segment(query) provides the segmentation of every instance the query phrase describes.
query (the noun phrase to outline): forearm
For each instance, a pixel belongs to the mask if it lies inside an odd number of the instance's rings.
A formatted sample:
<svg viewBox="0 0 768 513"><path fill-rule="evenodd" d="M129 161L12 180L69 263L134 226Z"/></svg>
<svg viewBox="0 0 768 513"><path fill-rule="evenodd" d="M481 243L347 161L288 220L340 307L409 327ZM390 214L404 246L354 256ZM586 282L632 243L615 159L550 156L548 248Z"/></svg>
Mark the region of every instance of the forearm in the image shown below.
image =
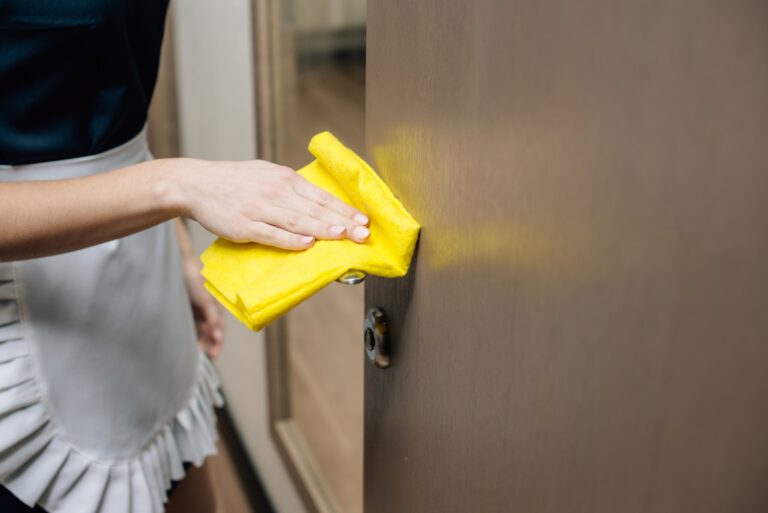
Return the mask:
<svg viewBox="0 0 768 513"><path fill-rule="evenodd" d="M92 176L67 180L0 183L0 261L19 260L50 255L79 249L131 234L180 215L182 209L174 183L178 168L184 161L180 159L167 159L147 162Z"/></svg>

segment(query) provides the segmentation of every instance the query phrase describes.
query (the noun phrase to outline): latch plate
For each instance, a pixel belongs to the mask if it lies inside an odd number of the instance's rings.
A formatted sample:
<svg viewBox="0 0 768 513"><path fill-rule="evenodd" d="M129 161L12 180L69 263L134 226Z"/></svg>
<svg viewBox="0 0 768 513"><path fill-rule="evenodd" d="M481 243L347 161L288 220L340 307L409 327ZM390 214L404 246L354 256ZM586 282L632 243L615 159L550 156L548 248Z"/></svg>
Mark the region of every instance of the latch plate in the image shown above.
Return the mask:
<svg viewBox="0 0 768 513"><path fill-rule="evenodd" d="M364 345L367 357L377 368L386 369L390 364L389 339L386 318L383 310L377 307L370 308L365 316Z"/></svg>

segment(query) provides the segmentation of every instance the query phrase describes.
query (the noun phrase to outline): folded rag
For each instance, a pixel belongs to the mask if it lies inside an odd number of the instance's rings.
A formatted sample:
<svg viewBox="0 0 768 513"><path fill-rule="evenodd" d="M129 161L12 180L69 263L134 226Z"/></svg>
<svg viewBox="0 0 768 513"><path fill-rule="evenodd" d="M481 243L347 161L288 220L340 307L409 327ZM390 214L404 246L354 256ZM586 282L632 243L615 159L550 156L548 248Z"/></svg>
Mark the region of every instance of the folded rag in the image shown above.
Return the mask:
<svg viewBox="0 0 768 513"><path fill-rule="evenodd" d="M385 277L399 277L407 273L417 240L420 227L368 164L327 131L312 137L308 149L317 159L298 171L304 178L357 208L369 217L371 234L367 243L360 244L347 240L318 240L312 248L300 252L283 250L254 243L240 244L218 239L201 256L206 287L222 304L251 329L260 329L350 270L359 270L369 274Z"/></svg>

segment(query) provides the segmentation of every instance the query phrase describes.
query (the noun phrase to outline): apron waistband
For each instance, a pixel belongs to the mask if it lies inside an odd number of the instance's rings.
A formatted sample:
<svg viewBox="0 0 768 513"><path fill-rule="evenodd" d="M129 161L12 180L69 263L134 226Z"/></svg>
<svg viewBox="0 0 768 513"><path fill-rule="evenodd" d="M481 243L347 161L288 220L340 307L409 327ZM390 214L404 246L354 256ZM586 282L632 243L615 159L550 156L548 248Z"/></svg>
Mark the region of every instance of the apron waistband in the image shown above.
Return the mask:
<svg viewBox="0 0 768 513"><path fill-rule="evenodd" d="M26 181L33 180L51 180L73 178L92 175L148 160L152 158L147 141L145 126L139 133L130 140L116 147L101 153L82 157L46 162L13 166L7 165L0 165L0 182Z"/></svg>

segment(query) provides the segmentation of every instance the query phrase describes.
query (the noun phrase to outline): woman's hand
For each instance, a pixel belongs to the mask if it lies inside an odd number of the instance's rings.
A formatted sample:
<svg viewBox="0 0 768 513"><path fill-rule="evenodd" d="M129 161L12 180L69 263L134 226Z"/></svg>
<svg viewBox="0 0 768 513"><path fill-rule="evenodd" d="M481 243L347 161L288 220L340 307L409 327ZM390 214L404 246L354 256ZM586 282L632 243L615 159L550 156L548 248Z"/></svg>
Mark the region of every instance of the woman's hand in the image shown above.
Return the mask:
<svg viewBox="0 0 768 513"><path fill-rule="evenodd" d="M182 186L180 190L181 211L186 216L194 219L210 231L233 242L255 242L290 250L302 250L311 247L316 239L335 239L348 238L356 242L364 242L369 237L368 218L359 211L312 184L289 168L264 161L217 162L181 159L177 176Z"/></svg>
<svg viewBox="0 0 768 513"><path fill-rule="evenodd" d="M206 353L211 360L215 359L220 352L223 344L225 330L224 315L220 305L204 287L199 271L199 266L184 261L184 274L195 324L198 342L201 350Z"/></svg>
<svg viewBox="0 0 768 513"><path fill-rule="evenodd" d="M201 266L192 246L188 230L180 219L175 219L174 226L180 251L182 271L190 301L199 345L202 351L206 353L211 360L215 359L220 352L223 344L225 329L223 310L219 304L204 287L200 271Z"/></svg>

